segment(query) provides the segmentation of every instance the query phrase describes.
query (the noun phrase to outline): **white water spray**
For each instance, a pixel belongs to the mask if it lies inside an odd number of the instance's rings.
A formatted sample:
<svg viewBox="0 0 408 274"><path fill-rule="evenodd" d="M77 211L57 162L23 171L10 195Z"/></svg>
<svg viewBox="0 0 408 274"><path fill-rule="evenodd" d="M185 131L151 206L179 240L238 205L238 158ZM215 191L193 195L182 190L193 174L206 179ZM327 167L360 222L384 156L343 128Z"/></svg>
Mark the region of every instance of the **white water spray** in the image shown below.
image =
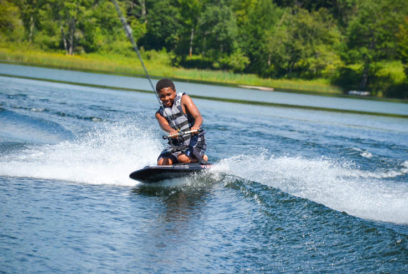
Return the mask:
<svg viewBox="0 0 408 274"><path fill-rule="evenodd" d="M401 224L408 224L408 184L394 181L391 179L408 174L408 161L404 162L401 167L386 171L367 171L361 170L352 163L343 163L327 159L307 159L300 157L237 156L221 161L217 166L217 170L277 188L292 195L311 200L336 210L345 212L358 217Z"/></svg>
<svg viewBox="0 0 408 274"><path fill-rule="evenodd" d="M156 159L162 148L158 138L153 135L152 131L143 130L137 126L122 123L120 124L107 124L73 141L66 141L53 145L43 145L24 150L14 154L7 155L0 160L0 176L26 177L69 181L93 184L106 184L130 186L138 183L128 177L131 172L146 165L155 163Z"/></svg>

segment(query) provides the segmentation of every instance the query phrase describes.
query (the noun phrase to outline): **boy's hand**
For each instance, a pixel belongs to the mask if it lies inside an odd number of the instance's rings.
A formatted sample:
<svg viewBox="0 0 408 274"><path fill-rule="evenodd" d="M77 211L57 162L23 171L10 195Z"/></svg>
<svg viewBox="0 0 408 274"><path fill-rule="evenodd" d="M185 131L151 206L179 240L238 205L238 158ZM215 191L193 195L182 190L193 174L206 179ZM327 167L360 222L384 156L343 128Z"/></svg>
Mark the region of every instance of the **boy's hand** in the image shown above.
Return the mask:
<svg viewBox="0 0 408 274"><path fill-rule="evenodd" d="M199 127L197 127L193 126L192 128L191 126L190 132L191 130L192 134L195 134L199 132L197 131L201 128Z"/></svg>
<svg viewBox="0 0 408 274"><path fill-rule="evenodd" d="M169 130L169 137L173 138L177 138L179 134L179 132L175 130L171 130L170 132Z"/></svg>

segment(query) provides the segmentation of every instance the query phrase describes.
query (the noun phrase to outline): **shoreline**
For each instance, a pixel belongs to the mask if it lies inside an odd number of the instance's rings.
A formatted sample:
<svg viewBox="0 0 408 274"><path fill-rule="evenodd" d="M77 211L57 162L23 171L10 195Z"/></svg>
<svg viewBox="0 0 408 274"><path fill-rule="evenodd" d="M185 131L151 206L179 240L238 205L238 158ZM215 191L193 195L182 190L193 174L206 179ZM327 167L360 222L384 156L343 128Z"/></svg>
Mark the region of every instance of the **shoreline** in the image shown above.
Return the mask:
<svg viewBox="0 0 408 274"><path fill-rule="evenodd" d="M179 81L238 87L242 85L270 88L285 92L292 92L308 94L335 95L344 95L342 89L329 83L327 79L304 80L302 79L282 79L262 78L254 74L234 73L230 71L219 70L187 69L180 67L173 67L168 55L155 52L145 52L144 62L152 78L158 78L167 77ZM38 49L23 46L17 49L11 45L0 45L0 62L5 63L61 69L76 70L90 72L122 75L129 76L141 76L145 77L144 72L136 55L131 54L127 56L115 54L87 54L70 56L60 52L45 52Z"/></svg>
<svg viewBox="0 0 408 274"><path fill-rule="evenodd" d="M351 114L355 114L387 117L408 119L408 115L400 114L389 113L373 112L353 110L338 109L332 108L310 106L287 104L256 101L244 100L241 99L223 98L195 95L189 95L193 98L223 102L243 104L264 106L289 108L310 110L319 111L335 112L340 113ZM0 73L0 77L7 77L20 79L24 79L57 83L89 87L107 89L114 89L124 91L134 92L149 93L153 93L153 91L139 89L102 85L80 83L69 81L55 80L42 78L23 76L19 76L10 74Z"/></svg>
<svg viewBox="0 0 408 274"><path fill-rule="evenodd" d="M247 85L236 83L225 83L213 81L200 80L194 79L188 79L176 77L169 77L174 80L182 82L202 84L218 86L223 86L232 87L243 88L251 90L260 90L269 92L273 92L275 91L279 92L300 94L311 95L316 95L329 97L333 97L354 99L358 99L378 101L401 103L405 103L408 104L408 100L393 98L389 98L370 96L365 96L351 95L340 93L336 93L316 91L299 90L287 88L285 89L262 86L252 85ZM102 74L122 76L135 77L145 78L146 76L142 73L132 73L114 72L110 71L89 69L79 68L67 68L63 66L57 66L46 64L41 64L25 62L21 62L13 60L8 60L0 59L0 63L16 65L37 67L54 69L61 70L66 70L82 72ZM157 80L166 76L149 75L151 78ZM49 81L46 79L40 79L42 80ZM4 75L9 76L14 77L11 75Z"/></svg>

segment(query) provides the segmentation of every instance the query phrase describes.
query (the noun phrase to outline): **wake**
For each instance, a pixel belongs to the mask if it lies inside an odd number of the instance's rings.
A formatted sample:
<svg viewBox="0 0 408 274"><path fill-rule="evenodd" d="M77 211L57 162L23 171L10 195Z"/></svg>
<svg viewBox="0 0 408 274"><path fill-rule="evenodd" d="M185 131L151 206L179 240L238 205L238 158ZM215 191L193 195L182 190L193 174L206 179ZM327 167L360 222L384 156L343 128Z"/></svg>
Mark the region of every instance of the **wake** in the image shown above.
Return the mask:
<svg viewBox="0 0 408 274"><path fill-rule="evenodd" d="M398 180L400 176L406 176L408 172L408 161L403 162L400 166L392 170L374 171L366 171L358 169L353 163L337 161L323 158L319 159L307 159L300 157L288 157L258 156L237 156L222 160L217 166L216 170L273 187L295 196L311 200L322 204L335 210L345 212L351 215L363 218L400 224L408 224L408 184Z"/></svg>
<svg viewBox="0 0 408 274"><path fill-rule="evenodd" d="M338 211L343 211L355 216L363 218L400 224L408 224L408 184L400 178L408 175L408 160L391 170L364 171L351 162L324 158L308 159L301 157L278 157L266 154L249 156L237 156L224 159L214 165L211 174L224 173L261 183L281 190L287 193L319 203ZM155 163L157 157L163 148L157 129L152 127L147 129L138 125L123 122L112 124L106 123L81 136L54 144L34 144L1 156L0 162L0 176L23 177L67 181L91 184L101 184L127 186L133 186L140 183L129 178L129 174L133 171Z"/></svg>

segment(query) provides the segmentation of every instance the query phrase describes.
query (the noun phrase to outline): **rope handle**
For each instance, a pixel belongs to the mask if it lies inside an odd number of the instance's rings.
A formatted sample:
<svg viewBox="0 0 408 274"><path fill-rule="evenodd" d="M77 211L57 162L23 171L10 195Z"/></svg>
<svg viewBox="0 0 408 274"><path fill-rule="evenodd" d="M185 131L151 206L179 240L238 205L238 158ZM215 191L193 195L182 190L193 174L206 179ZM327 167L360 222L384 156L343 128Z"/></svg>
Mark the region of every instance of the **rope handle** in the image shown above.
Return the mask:
<svg viewBox="0 0 408 274"><path fill-rule="evenodd" d="M199 130L182 131L181 131L176 134L169 135L165 135L164 134L163 139L168 139L178 137L183 137L185 136L194 134L203 132L203 129L197 129Z"/></svg>

